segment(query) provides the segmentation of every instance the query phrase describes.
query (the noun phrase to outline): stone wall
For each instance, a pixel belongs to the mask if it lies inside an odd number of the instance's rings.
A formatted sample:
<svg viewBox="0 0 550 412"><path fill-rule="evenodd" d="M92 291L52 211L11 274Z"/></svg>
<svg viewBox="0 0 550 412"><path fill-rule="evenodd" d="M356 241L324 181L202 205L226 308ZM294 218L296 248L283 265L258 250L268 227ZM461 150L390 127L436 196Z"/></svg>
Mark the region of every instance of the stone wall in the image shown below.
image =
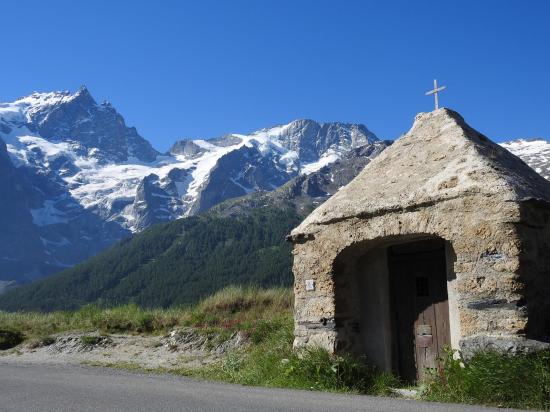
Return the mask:
<svg viewBox="0 0 550 412"><path fill-rule="evenodd" d="M428 237L439 237L448 241L451 247L452 271L449 275L449 302L451 317L451 340L457 349L463 339L480 334L497 337L520 336L526 331L528 316L521 302L525 279L520 278L520 259L540 262L538 255L520 255L525 242L520 240L521 213L519 205L498 198L472 194L431 204L368 216L357 216L330 222L305 238L295 238L294 257L295 291L295 346L320 345L331 351L355 351L359 337L357 313L358 289L352 280L348 269L354 260L361 257L370 249L396 242ZM304 282L308 279L315 280L315 291L306 291ZM534 297L537 307L547 307L543 297ZM546 233L538 235L550 239ZM532 234L528 234L529 239L535 239Z"/></svg>

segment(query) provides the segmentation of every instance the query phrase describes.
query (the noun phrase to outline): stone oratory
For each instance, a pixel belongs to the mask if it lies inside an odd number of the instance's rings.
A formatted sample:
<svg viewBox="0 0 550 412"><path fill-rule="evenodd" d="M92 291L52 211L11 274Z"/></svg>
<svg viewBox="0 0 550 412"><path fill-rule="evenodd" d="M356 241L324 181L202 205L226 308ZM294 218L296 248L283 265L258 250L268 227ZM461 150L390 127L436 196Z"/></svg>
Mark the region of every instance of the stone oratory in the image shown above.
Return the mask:
<svg viewBox="0 0 550 412"><path fill-rule="evenodd" d="M464 357L478 350L492 349L511 352L546 348L550 332L550 183L515 156L466 124L458 113L445 108L418 115L411 130L371 162L356 178L308 216L288 237L294 244L295 346L319 345L333 352L348 352L363 356L383 370L392 371L411 381L422 379L427 368L435 367L446 346L461 350Z"/></svg>

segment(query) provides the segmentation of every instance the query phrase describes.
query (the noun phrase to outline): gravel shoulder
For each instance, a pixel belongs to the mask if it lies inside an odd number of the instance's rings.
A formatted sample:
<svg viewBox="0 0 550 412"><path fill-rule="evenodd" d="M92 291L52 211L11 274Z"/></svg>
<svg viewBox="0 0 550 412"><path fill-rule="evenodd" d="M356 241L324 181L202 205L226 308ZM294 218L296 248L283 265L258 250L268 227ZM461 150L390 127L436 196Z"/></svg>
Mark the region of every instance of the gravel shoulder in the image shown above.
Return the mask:
<svg viewBox="0 0 550 412"><path fill-rule="evenodd" d="M239 348L243 348L247 345L246 338L241 334L237 332L224 337L214 333L201 333L189 328L172 330L169 334L160 336L151 335L103 334L96 332L85 333L81 332L64 333L52 336L47 340L26 342L12 349L0 352L0 362L23 362L29 364L78 364L107 365L130 365L145 369L156 369L195 368L210 364L222 358L227 351Z"/></svg>

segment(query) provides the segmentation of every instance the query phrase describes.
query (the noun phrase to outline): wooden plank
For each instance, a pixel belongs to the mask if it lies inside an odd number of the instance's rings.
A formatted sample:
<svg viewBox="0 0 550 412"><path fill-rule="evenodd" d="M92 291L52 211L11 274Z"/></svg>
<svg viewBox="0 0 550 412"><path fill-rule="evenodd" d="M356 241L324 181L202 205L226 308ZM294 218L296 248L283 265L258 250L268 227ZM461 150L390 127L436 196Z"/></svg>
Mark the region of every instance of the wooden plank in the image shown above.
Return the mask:
<svg viewBox="0 0 550 412"><path fill-rule="evenodd" d="M447 297L445 252L441 241L430 240L401 245L390 249L389 257L390 281L393 318L394 340L394 361L397 365L396 369L404 379L413 380L424 380L426 368L438 368L438 358L442 356L444 346L450 343L449 315ZM431 345L427 343L431 339L425 338L416 339L417 327L423 325L428 325L432 332Z"/></svg>
<svg viewBox="0 0 550 412"><path fill-rule="evenodd" d="M401 377L408 380L413 380L416 376L416 372L414 356L414 333L413 335L414 310L413 303L410 292L413 286L411 277L409 271L409 259L394 259L391 263L391 283L393 300L392 309L394 313L394 336L396 352L394 359L396 363L396 370Z"/></svg>

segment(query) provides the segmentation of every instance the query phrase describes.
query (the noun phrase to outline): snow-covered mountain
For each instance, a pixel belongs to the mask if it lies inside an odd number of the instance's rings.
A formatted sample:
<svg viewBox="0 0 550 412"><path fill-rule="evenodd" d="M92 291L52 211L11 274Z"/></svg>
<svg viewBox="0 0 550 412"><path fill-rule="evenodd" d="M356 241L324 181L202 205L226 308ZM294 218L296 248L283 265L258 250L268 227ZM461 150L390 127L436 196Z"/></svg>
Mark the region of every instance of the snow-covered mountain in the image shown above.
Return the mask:
<svg viewBox="0 0 550 412"><path fill-rule="evenodd" d="M309 174L337 160L354 149L380 142L364 125L337 123L321 124L311 120L300 120L248 134L231 134L208 140L186 140L176 142L168 153L160 154L133 127L127 127L121 115L108 103L97 104L86 88L82 88L76 92L35 93L10 103L0 103L0 190L4 195L0 205L0 281L28 281L73 265L101 250L115 241L154 224L202 212L227 199L254 192L274 190L299 174Z"/></svg>
<svg viewBox="0 0 550 412"><path fill-rule="evenodd" d="M167 153L160 153L132 127L127 126L122 116L107 102L98 104L83 86L76 92L36 93L9 103L0 103L0 259L0 290L14 284L33 280L73 265L95 254L116 241L155 224L199 213L225 200L255 192L272 191L300 175L312 177L294 181L287 190L304 192L309 196L328 196L352 178L368 160L379 153L388 144L381 141L362 124L320 123L310 120L299 120L247 134L228 134L217 139L178 140ZM542 140L529 141L519 140L502 145L521 157L544 176L549 177L550 144ZM328 166L321 174L310 174ZM339 160L346 160L340 171Z"/></svg>
<svg viewBox="0 0 550 412"><path fill-rule="evenodd" d="M504 147L519 157L530 166L538 173L550 181L550 144L548 141L541 138L537 138L535 139L520 139L500 144Z"/></svg>

